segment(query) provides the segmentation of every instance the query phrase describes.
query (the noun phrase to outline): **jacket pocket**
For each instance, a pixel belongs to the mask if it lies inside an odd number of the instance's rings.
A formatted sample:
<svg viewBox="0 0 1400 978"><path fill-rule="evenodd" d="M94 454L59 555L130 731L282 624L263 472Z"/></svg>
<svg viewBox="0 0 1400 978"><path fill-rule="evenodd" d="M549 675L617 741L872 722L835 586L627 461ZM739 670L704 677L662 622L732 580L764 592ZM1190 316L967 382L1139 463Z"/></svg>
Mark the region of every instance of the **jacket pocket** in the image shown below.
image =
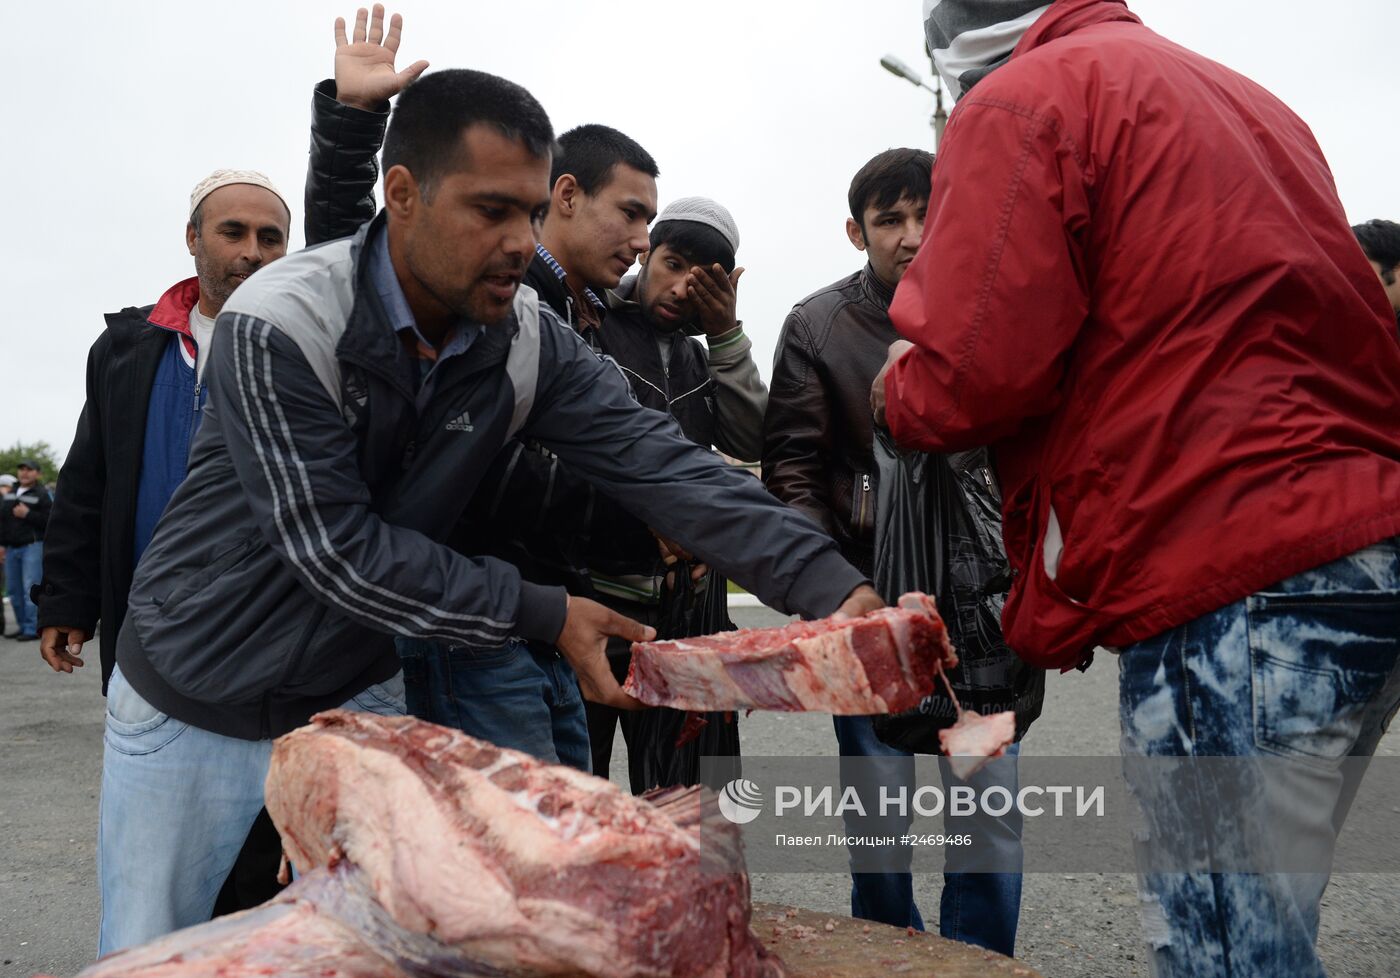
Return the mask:
<svg viewBox="0 0 1400 978"><path fill-rule="evenodd" d="M243 559L250 555L257 548L260 537L245 537L236 544L217 557L201 571L192 575L158 604L163 614L172 615L189 598L198 594L215 581L230 571Z"/></svg>
<svg viewBox="0 0 1400 978"><path fill-rule="evenodd" d="M326 615L327 607L318 603L299 636L298 640L288 657L286 666L278 683L278 688L284 688L301 673L304 661L318 629Z"/></svg>

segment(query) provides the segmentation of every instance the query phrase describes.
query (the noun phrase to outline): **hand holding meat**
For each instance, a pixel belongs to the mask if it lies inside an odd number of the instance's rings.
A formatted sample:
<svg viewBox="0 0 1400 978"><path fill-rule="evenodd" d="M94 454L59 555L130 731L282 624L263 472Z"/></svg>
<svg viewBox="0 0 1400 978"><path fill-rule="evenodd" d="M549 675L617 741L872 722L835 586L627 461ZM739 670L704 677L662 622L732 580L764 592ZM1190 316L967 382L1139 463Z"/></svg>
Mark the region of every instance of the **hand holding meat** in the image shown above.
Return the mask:
<svg viewBox="0 0 1400 978"><path fill-rule="evenodd" d="M867 613L885 607L886 603L873 588L867 585L862 585L854 590L845 600L831 617L838 620L845 618L853 618L862 616Z"/></svg>
<svg viewBox="0 0 1400 978"><path fill-rule="evenodd" d="M913 343L900 339L890 345L886 361L873 382L871 392L871 407L877 426L885 427L886 400L885 387L887 374L893 366L906 352L914 347Z"/></svg>
<svg viewBox="0 0 1400 978"><path fill-rule="evenodd" d="M384 6L375 3L372 15L363 8L358 9L352 40L347 38L345 19L337 18L335 24L336 49L335 60L336 98L344 104L371 111L378 111L384 103L396 95L428 67L428 62L420 60L400 71L395 72L395 57L401 40L402 17L396 14L391 18L387 35L384 30Z"/></svg>
<svg viewBox="0 0 1400 978"><path fill-rule="evenodd" d="M588 700L622 709L638 709L642 705L622 691L607 661L605 651L608 637L615 636L636 642L649 641L656 636L655 629L641 624L588 599L570 596L563 629L555 643L577 675L583 695Z"/></svg>

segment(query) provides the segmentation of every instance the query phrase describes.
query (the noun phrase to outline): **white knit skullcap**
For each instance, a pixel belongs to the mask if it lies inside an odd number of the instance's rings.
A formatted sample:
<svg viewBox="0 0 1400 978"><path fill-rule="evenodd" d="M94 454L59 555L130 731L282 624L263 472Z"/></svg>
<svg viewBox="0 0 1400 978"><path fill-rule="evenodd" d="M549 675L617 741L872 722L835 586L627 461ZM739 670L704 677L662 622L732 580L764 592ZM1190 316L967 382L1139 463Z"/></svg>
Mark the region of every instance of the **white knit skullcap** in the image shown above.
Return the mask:
<svg viewBox="0 0 1400 978"><path fill-rule="evenodd" d="M215 171L198 183L191 193L189 211L190 217L207 196L216 190L229 185L243 184L261 187L275 194L287 209L290 216L291 210L286 199L267 176L257 171L249 170L221 169Z"/></svg>
<svg viewBox="0 0 1400 978"><path fill-rule="evenodd" d="M712 199L698 196L690 196L672 201L655 220L656 225L669 221L689 221L707 226L718 232L727 242L733 252L737 253L740 239L737 225L728 209Z"/></svg>

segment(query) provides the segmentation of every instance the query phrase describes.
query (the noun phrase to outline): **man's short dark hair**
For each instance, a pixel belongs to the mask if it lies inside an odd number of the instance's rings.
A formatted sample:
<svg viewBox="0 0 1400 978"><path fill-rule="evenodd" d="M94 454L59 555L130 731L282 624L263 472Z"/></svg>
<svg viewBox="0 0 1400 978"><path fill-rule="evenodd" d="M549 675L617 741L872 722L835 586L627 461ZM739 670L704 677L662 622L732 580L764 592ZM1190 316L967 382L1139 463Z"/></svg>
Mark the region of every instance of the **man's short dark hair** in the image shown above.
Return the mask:
<svg viewBox="0 0 1400 978"><path fill-rule="evenodd" d="M634 140L617 130L601 124L585 124L572 129L559 136L559 149L553 161L551 176L551 188L563 174L571 174L585 193L592 195L605 187L612 179L614 166L623 164L655 178L659 175L659 170L652 156Z"/></svg>
<svg viewBox="0 0 1400 978"><path fill-rule="evenodd" d="M926 202L930 196L931 172L934 160L933 154L921 149L907 148L894 148L880 153L863 165L853 179L848 192L848 202L852 218L864 229L864 213L872 206L879 210L891 207L904 198L919 202Z"/></svg>
<svg viewBox="0 0 1400 978"><path fill-rule="evenodd" d="M433 182L452 169L460 168L464 164L462 133L473 124L491 125L503 136L521 142L532 155L542 159L554 150L553 128L543 107L526 89L506 79L479 71L464 69L448 69L424 75L405 88L398 98L391 116L383 148L383 166L386 171L397 164L406 167L429 196Z"/></svg>
<svg viewBox="0 0 1400 978"><path fill-rule="evenodd" d="M693 265L707 268L716 262L729 274L735 267L736 256L726 239L715 229L699 222L683 220L667 220L654 225L650 233L650 246L653 252L663 244Z"/></svg>
<svg viewBox="0 0 1400 978"><path fill-rule="evenodd" d="M1367 258L1378 263L1382 269L1382 278L1386 285L1394 285L1396 278L1396 269L1400 262L1400 224L1382 219L1373 219L1352 228Z"/></svg>

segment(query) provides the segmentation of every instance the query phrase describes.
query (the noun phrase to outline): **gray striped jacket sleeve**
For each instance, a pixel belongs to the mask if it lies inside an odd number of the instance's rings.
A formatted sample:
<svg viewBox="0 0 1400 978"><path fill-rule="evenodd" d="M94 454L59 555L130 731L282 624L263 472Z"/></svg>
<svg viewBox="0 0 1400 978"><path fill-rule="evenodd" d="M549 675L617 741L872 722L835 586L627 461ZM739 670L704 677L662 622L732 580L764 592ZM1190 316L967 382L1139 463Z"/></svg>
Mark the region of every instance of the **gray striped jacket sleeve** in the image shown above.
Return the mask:
<svg viewBox="0 0 1400 978"><path fill-rule="evenodd" d="M653 529L674 540L776 609L818 618L832 613L866 578L841 557L833 540L808 518L769 495L755 476L723 463L718 456L688 440L671 416L637 405L619 373L592 354L574 331L541 329L540 390L524 431L544 443L578 474ZM542 323L551 314L541 309Z"/></svg>
<svg viewBox="0 0 1400 978"><path fill-rule="evenodd" d="M522 596L518 570L496 559L469 559L413 530L389 524L370 510L370 496L358 470L356 438L296 344L271 323L237 312L220 317L209 369L212 374L210 390L225 439L257 522L272 547L316 599L376 630L489 647L501 645L514 633Z"/></svg>

